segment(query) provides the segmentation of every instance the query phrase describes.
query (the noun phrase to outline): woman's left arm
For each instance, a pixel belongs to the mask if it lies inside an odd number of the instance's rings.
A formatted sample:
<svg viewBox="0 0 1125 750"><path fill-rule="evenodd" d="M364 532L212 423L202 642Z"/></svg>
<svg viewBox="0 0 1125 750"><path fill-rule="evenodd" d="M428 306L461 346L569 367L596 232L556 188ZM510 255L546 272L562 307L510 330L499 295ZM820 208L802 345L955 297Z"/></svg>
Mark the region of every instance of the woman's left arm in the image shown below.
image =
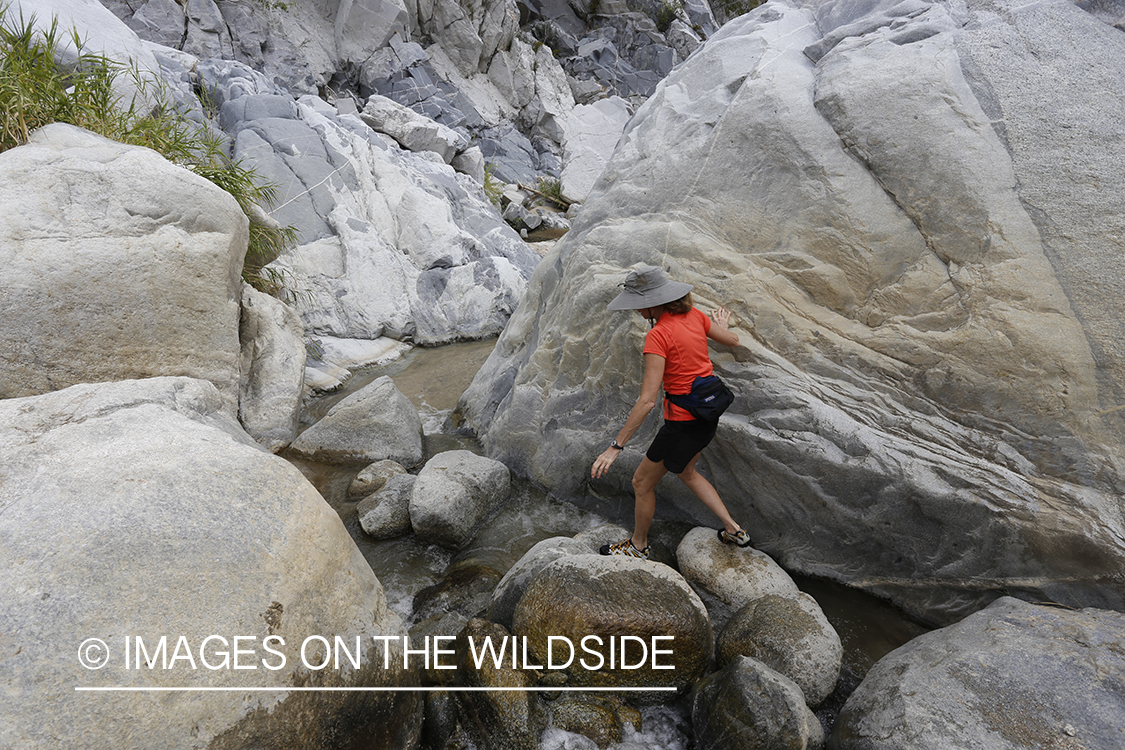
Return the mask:
<svg viewBox="0 0 1125 750"><path fill-rule="evenodd" d="M642 424L658 401L666 363L665 358L657 354L645 353L645 371L640 396L630 412L626 422L617 435L616 442L623 447ZM622 451L610 446L594 462L591 472L593 478L599 478L607 472L610 466Z"/></svg>

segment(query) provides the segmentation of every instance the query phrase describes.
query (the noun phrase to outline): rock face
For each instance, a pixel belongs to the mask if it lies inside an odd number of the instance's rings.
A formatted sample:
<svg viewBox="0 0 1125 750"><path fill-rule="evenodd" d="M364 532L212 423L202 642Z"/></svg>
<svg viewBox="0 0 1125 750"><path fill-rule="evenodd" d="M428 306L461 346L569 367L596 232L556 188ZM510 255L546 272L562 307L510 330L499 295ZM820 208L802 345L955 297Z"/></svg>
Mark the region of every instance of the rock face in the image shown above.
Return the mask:
<svg viewBox="0 0 1125 750"><path fill-rule="evenodd" d="M422 428L420 416L408 399L398 390L389 375L378 378L333 406L324 417L299 435L290 448L299 455L316 460L339 463L368 462L390 459L406 466L418 465L422 459Z"/></svg>
<svg viewBox="0 0 1125 750"><path fill-rule="evenodd" d="M412 527L419 537L452 549L460 549L470 542L484 523L509 501L510 471L502 463L462 450L443 452L430 459L419 473L409 503L409 510Z"/></svg>
<svg viewBox="0 0 1125 750"><path fill-rule="evenodd" d="M541 665L565 672L569 686L688 688L702 676L712 656L712 630L705 606L682 577L666 565L648 561L590 554L564 556L545 566L530 583L516 607L512 622L513 634L526 637L529 650ZM652 703L667 699L670 695L653 692L627 693L633 703ZM621 638L625 637L625 662L620 661ZM612 663L610 651L610 640L615 644ZM673 638L669 640L653 640L653 636ZM668 653L653 654L654 647Z"/></svg>
<svg viewBox="0 0 1125 750"><path fill-rule="evenodd" d="M893 748L897 750L982 746L1004 750L1035 746L1078 747L1100 750L1119 748L1125 740L1125 698L1120 685L1125 666L1123 643L1125 617L1121 613L1089 609L1074 612L1030 604L1006 597L955 625L920 636L881 659L870 671L844 707L828 746L835 750Z"/></svg>
<svg viewBox="0 0 1125 750"><path fill-rule="evenodd" d="M354 651L353 639L384 635L399 638L405 631L398 617L388 610L383 590L337 516L294 466L260 448L226 412L224 399L211 383L187 378L154 378L72 387L46 395L0 401L0 451L5 457L0 494L0 629L5 634L0 673L8 698L0 709L0 747L44 747L64 744L83 748L314 747L333 732L345 746L406 747L410 743L419 702L408 694L247 693L237 701L225 693L164 693L157 702L144 693L104 693L96 701L76 700L75 686L284 687L294 685L406 685L410 679L396 669L384 670L380 650L365 652L361 669L313 670L303 667L299 648L306 637L340 634ZM86 638L99 638L110 648L102 669L83 669L75 655ZM125 664L126 639L142 639L155 668ZM250 651L236 658L254 669L204 668L201 659L221 665L223 649ZM280 637L268 645L285 655L285 666L276 670L281 658L264 650L269 635ZM91 641L82 652L89 658L105 657ZM161 635L168 639L163 658L155 655Z"/></svg>
<svg viewBox="0 0 1125 750"><path fill-rule="evenodd" d="M167 161L149 149L125 146L69 125L54 124L38 130L26 145L0 153L0 289L0 398L40 394L74 384L166 375L184 375L208 380L217 386L231 415L238 413L240 368L239 321L242 265L247 243L247 219L233 198L205 179Z"/></svg>
<svg viewBox="0 0 1125 750"><path fill-rule="evenodd" d="M376 134L355 115L340 115L312 96L297 102L268 87L252 70L229 67L221 98L223 127L234 137L234 154L279 188L279 201L273 217L299 230L299 246L285 253L270 266L288 275L292 286L303 291L294 302L309 333L370 340L385 335L428 345L498 334L526 287L527 280L539 258L496 213L472 178L458 174L439 157L405 151L389 137ZM220 76L203 70L204 80Z"/></svg>
<svg viewBox="0 0 1125 750"><path fill-rule="evenodd" d="M624 100L619 97L612 97L589 104L576 106L568 115L566 139L563 144L564 151L561 184L563 194L574 200L584 201L600 175L610 157L631 114Z"/></svg>
<svg viewBox="0 0 1125 750"><path fill-rule="evenodd" d="M241 374L239 408L239 419L249 434L274 453L289 445L296 434L304 377L306 355L300 319L293 309L270 296L257 291L248 285L243 285L239 332L241 347Z"/></svg>
<svg viewBox="0 0 1125 750"><path fill-rule="evenodd" d="M626 496L639 453L627 451L593 493L582 484L608 426L634 402L641 378L641 323L604 310L630 265L661 264L674 278L692 283L697 304L730 307L744 346L714 353L717 368L739 396L701 462L732 511L783 565L866 588L934 621L954 621L1007 591L1073 605L1125 609L1125 525L1122 521L1125 361L1119 301L1125 284L1125 258L1110 239L1125 233L1125 142L1116 126L1125 78L1125 35L1068 2L983 4L772 2L727 24L668 77L636 114L571 231L539 265L526 297L461 403L460 414L479 434L488 453L564 496L594 505L615 490ZM699 519L703 508L670 490L662 511ZM638 445L655 429L655 418L636 437Z"/></svg>

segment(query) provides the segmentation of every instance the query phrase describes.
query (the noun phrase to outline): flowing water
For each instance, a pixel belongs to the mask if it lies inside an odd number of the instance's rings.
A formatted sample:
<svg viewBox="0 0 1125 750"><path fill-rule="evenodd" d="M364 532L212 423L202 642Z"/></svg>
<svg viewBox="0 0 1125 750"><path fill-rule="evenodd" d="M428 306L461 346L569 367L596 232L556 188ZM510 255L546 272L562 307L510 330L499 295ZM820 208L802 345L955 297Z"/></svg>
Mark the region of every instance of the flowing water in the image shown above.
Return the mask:
<svg viewBox="0 0 1125 750"><path fill-rule="evenodd" d="M356 508L361 497L348 497L347 488L362 466L321 465L289 456L337 512L386 591L389 606L402 617L408 627L454 603L463 611L474 612L487 606L491 586L536 542L554 536L569 536L609 521L592 513L552 498L526 481L514 477L511 502L466 549L455 554L411 536L379 542L370 538L360 528ZM464 449L481 452L474 439L448 432L448 419L460 396L491 351L494 339L432 348L415 348L394 363L355 372L342 391L316 396L307 402L303 423L311 424L342 398L383 375L391 376L399 390L410 399L422 415L426 458L444 450ZM794 575L798 586L815 598L840 636L844 649L844 662L838 690L815 713L829 729L843 702L878 658L927 630L887 603L836 583ZM612 750L687 750L691 745L687 698L670 706L643 709L642 732L630 735ZM542 736L540 750L593 750L597 745L583 736L551 728ZM691 527L657 519L652 533L676 539Z"/></svg>

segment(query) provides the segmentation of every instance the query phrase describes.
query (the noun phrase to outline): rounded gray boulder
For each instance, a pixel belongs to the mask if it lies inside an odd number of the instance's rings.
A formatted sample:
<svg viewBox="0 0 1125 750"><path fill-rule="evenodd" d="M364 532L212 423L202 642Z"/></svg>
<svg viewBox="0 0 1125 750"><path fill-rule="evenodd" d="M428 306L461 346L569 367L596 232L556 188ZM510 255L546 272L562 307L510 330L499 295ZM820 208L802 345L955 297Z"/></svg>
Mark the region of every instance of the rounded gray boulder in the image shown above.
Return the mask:
<svg viewBox="0 0 1125 750"><path fill-rule="evenodd" d="M840 673L842 657L842 646L839 636L813 598L807 594L801 593L794 597L770 595L751 601L734 614L721 631L717 640L718 659L721 666L740 656L748 656L758 660L792 680L800 687L809 706L817 706L833 692Z"/></svg>
<svg viewBox="0 0 1125 750"><path fill-rule="evenodd" d="M998 750L1019 750L1030 747L1083 748L1087 750L1119 750L1125 743L1125 613L1094 609L1074 611L1032 604L1006 596L954 625L919 636L878 661L847 701L829 741L833 750L936 750L948 748L986 747Z"/></svg>
<svg viewBox="0 0 1125 750"><path fill-rule="evenodd" d="M299 435L290 447L293 452L310 459L335 463L368 462L390 459L406 466L412 466L421 462L423 456L421 420L417 410L397 388L389 375L378 378L333 406L324 417Z"/></svg>
<svg viewBox="0 0 1125 750"><path fill-rule="evenodd" d="M411 495L409 510L412 527L419 537L451 549L460 549L470 542L485 522L497 513L508 501L511 480L508 468L500 462L463 450L441 452L430 459L419 473Z"/></svg>

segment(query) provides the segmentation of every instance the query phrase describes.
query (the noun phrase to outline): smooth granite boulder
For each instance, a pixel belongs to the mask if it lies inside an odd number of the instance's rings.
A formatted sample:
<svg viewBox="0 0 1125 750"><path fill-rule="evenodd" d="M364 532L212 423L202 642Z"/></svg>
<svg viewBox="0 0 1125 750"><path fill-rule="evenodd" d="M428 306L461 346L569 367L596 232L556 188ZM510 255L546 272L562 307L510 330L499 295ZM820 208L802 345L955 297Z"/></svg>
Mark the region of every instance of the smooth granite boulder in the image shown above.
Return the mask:
<svg viewBox="0 0 1125 750"><path fill-rule="evenodd" d="M668 76L637 111L570 231L540 263L525 298L461 402L458 414L479 434L486 452L562 496L605 511L632 493L629 481L641 454L628 448L604 479L589 480L589 462L634 403L641 381L643 324L635 315L605 311L630 267L648 262L693 285L694 300L704 310L727 306L742 346L713 348L712 360L737 397L698 465L762 548L789 569L840 580L892 600L932 622L953 622L1007 592L1070 605L1125 609L1125 410L1125 323L1118 313L1125 288L1125 260L1113 238L1125 234L1125 141L1118 126L1125 89L1125 35L1068 1L990 4L771 1L727 24ZM711 523L704 507L670 480L658 490L661 513ZM633 438L639 446L657 429L654 417Z"/></svg>
<svg viewBox="0 0 1125 750"><path fill-rule="evenodd" d="M795 683L757 660L744 656L738 656L719 671L702 680L695 689L692 705L692 732L699 746L719 750L820 750L824 745L824 731L818 719L806 705L800 689Z"/></svg>
<svg viewBox="0 0 1125 750"><path fill-rule="evenodd" d="M57 747L115 750L154 748L319 747L332 735L334 747L411 747L422 704L413 693L294 692L292 686L404 686L418 683L394 658L385 670L377 635L397 640L406 632L398 616L388 609L383 589L336 514L294 466L260 447L226 411L224 399L211 383L197 379L164 377L100 384L82 384L40 396L0 400L0 451L5 457L0 506L0 629L3 633L0 674L7 698L0 704L0 747ZM361 663L321 667L324 642L306 639L316 636L332 644L336 635ZM82 688L199 688L194 691L81 693Z"/></svg>
<svg viewBox="0 0 1125 750"><path fill-rule="evenodd" d="M314 460L338 463L359 463L390 459L407 467L418 465L423 457L421 419L416 408L397 388L390 376L382 376L335 404L326 415L299 435L292 443L291 449L295 454Z"/></svg>
<svg viewBox="0 0 1125 750"><path fill-rule="evenodd" d="M1071 610L1031 604L1007 596L956 624L918 637L879 660L846 702L828 744L834 750L916 750L961 747L985 747L1007 750L1031 747L1082 747L1091 750L1113 750L1125 743L1125 691L1121 690L1125 673L1125 614L1095 609Z"/></svg>
<svg viewBox="0 0 1125 750"><path fill-rule="evenodd" d="M229 413L237 414L240 374L239 316L242 287L240 276L247 245L248 220L232 196L204 178L169 162L150 149L123 145L74 126L56 123L37 130L28 143L0 155L0 398L40 394L75 384L179 374L209 380L219 389Z"/></svg>
<svg viewBox="0 0 1125 750"><path fill-rule="evenodd" d="M733 610L740 609L748 603L768 595L778 595L794 599L800 592L792 578L767 555L751 547L741 548L720 542L715 528L697 527L687 533L677 547L676 556L681 572L685 578L709 593Z"/></svg>
<svg viewBox="0 0 1125 750"><path fill-rule="evenodd" d="M736 612L718 634L716 644L718 664L724 665L739 656L747 656L758 660L795 682L800 687L807 705L818 706L834 691L841 670L842 646L840 638L815 600L807 594L800 593L791 597L768 595L751 601Z"/></svg>
<svg viewBox="0 0 1125 750"><path fill-rule="evenodd" d="M410 520L415 533L419 538L456 550L468 544L485 523L508 503L511 479L509 469L501 463L465 450L441 452L429 460L418 474L409 503Z"/></svg>
<svg viewBox="0 0 1125 750"><path fill-rule="evenodd" d="M568 687L671 688L669 692L624 691L631 702L641 705L672 701L676 694L690 688L704 673L712 658L713 637L706 607L684 579L672 569L660 563L634 558L590 554L562 556L544 567L527 586L512 616L512 632L527 639L528 652L546 670L563 673Z"/></svg>

